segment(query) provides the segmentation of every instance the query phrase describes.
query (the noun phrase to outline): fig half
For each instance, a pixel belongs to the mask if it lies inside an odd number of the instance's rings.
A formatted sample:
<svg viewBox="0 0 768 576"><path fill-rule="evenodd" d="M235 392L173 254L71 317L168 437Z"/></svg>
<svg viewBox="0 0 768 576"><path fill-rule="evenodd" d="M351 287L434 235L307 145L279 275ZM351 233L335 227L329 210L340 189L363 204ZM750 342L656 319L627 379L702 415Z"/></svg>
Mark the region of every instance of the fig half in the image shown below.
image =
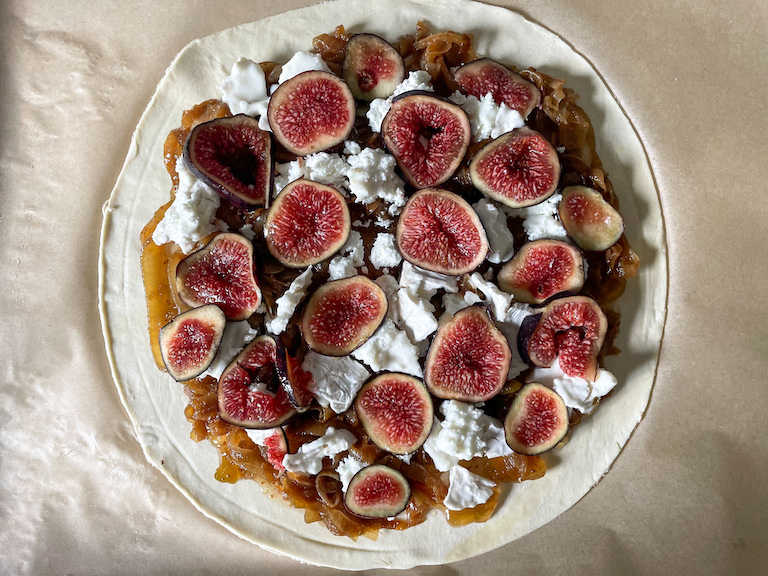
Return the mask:
<svg viewBox="0 0 768 576"><path fill-rule="evenodd" d="M517 301L539 304L555 294L566 291L579 291L584 283L584 262L580 251L575 246L558 240L543 239L527 243L519 250L512 260L502 267L497 277L499 288L512 294Z"/></svg>
<svg viewBox="0 0 768 576"><path fill-rule="evenodd" d="M624 222L621 214L608 203L598 191L582 186L570 186L563 189L562 198L558 206L559 217L569 236L583 249L589 251L605 251L618 241L624 231Z"/></svg>
<svg viewBox="0 0 768 576"><path fill-rule="evenodd" d="M424 269L443 274L458 275L467 273L478 267L484 260L488 251L488 241L480 219L469 203L456 194L440 189L426 189L418 192L410 198L403 209L397 225L396 238L398 248L403 257L411 263Z"/></svg>
<svg viewBox="0 0 768 576"><path fill-rule="evenodd" d="M245 428L263 429L277 427L297 412L290 402L287 393L277 380L275 367L277 344L271 336L263 335L252 341L225 369L218 381L218 402L220 418L228 423Z"/></svg>
<svg viewBox="0 0 768 576"><path fill-rule="evenodd" d="M505 419L505 435L507 443L512 450L520 454L533 456L553 449L568 433L569 419L567 409L562 398L554 391L539 383L533 382L524 386L517 394Z"/></svg>
<svg viewBox="0 0 768 576"><path fill-rule="evenodd" d="M510 108L519 112L523 118L527 117L530 113L540 102L540 92L536 86L519 75L513 72L505 66L490 59L485 58L475 60L460 67L454 72L454 77L465 93L480 98L491 92L494 101L499 105L503 103Z"/></svg>
<svg viewBox="0 0 768 576"><path fill-rule="evenodd" d="M184 381L197 377L206 370L213 360L218 349L226 323L225 315L218 306L210 304L184 312L162 327L159 333L159 339L162 358L168 372L175 381Z"/></svg>
<svg viewBox="0 0 768 576"><path fill-rule="evenodd" d="M554 300L545 307L541 317L528 342L528 355L533 364L543 367L550 367L557 356L562 369L567 375L591 381L595 380L597 368L597 356L603 343L607 329L607 320L598 303L587 296L573 296Z"/></svg>
<svg viewBox="0 0 768 576"><path fill-rule="evenodd" d="M183 156L184 162L193 174L217 191L222 196L242 206L265 205L268 201L272 185L273 168L272 163L272 141L268 132L261 130L258 126L258 120L244 114L231 117L219 118L199 124L191 131L184 146Z"/></svg>
<svg viewBox="0 0 768 576"><path fill-rule="evenodd" d="M409 375L397 373L388 373L376 377L364 384L355 399L355 409L359 420L371 440L382 449L394 454L407 454L413 452L423 445L432 428L434 413L432 400L427 389L421 381Z"/></svg>
<svg viewBox="0 0 768 576"><path fill-rule="evenodd" d="M394 99L392 106L382 122L381 131L385 145L395 158L404 175L411 184L418 189L428 188L439 185L449 179L459 166L466 153L471 137L471 129L469 120L465 112L458 106L446 100L439 98L428 92L407 92Z"/></svg>
<svg viewBox="0 0 768 576"><path fill-rule="evenodd" d="M305 179L300 179L292 182L285 187L275 200L268 213L264 227L264 233L268 250L280 263L293 268L303 268L327 259L344 246L348 239L351 228L350 213L345 199L335 188Z"/></svg>
<svg viewBox="0 0 768 576"><path fill-rule="evenodd" d="M521 208L537 204L545 200L555 192L560 178L560 163L556 150L544 136L526 127L522 127L502 135L484 146L471 160L469 170L472 184L485 195L512 208Z"/></svg>
<svg viewBox="0 0 768 576"><path fill-rule="evenodd" d="M359 100L368 101L378 98L384 99L392 95L395 89L406 77L405 63L399 52L383 38L372 34L356 34L349 39L346 47L342 74L353 95Z"/></svg>
<svg viewBox="0 0 768 576"><path fill-rule="evenodd" d="M280 84L270 100L267 113L270 126L277 140L289 151L300 156L304 156L318 152L339 144L345 140L353 128L356 114L355 100L345 81L330 73L319 71L308 71L300 74Z"/></svg>
<svg viewBox="0 0 768 576"><path fill-rule="evenodd" d="M303 313L301 325L303 335L309 347L322 354L330 356L345 356L360 346L373 334L383 321L387 312L387 294L374 282L363 276L354 276L330 282L320 287L310 298Z"/></svg>
<svg viewBox="0 0 768 576"><path fill-rule="evenodd" d="M432 394L440 398L460 400L466 402L478 402L490 399L500 391L506 379L511 359L511 351L506 338L495 326L484 306L471 306L460 311L448 322L439 329L429 349L425 370L425 382Z"/></svg>
<svg viewBox="0 0 768 576"><path fill-rule="evenodd" d="M358 516L365 518L387 518L394 517L405 509L410 499L411 490L407 480L401 473L394 469L384 465L372 465L364 468L355 474L349 484L345 497L345 504L348 510Z"/></svg>
<svg viewBox="0 0 768 576"><path fill-rule="evenodd" d="M176 271L176 285L179 296L183 302L192 307L197 307L207 304L218 304L228 320L239 321L245 320L253 314L261 302L262 295L255 275L252 244L248 239L238 234L230 233L219 233L206 246L183 259L178 265Z"/></svg>

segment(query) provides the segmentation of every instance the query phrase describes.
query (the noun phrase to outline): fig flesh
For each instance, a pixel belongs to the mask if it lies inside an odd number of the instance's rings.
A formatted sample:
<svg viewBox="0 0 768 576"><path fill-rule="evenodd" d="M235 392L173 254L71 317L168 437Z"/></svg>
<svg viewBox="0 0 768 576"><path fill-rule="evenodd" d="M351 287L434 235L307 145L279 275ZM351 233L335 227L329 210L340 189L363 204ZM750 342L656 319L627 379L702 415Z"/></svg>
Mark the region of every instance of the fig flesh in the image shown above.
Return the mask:
<svg viewBox="0 0 768 576"><path fill-rule="evenodd" d="M309 389L312 380L312 374L302 369L301 365L295 357L289 354L281 340L277 339L275 344L277 344L275 365L279 382L287 394L290 402L299 412L305 411L311 404L314 397Z"/></svg>
<svg viewBox="0 0 768 576"><path fill-rule="evenodd" d="M431 393L437 397L447 399L454 399L466 402L478 402L488 400L497 394L505 383L511 359L511 351L505 337L495 326L484 306L471 306L460 311L448 322L439 329L429 349L425 370L425 382Z"/></svg>
<svg viewBox="0 0 768 576"><path fill-rule="evenodd" d="M381 37L371 34L356 34L350 38L346 46L343 67L343 76L353 95L359 100L368 101L378 98L387 98L393 93L398 84L406 78L406 72L404 60L396 49Z"/></svg>
<svg viewBox="0 0 768 576"><path fill-rule="evenodd" d="M320 287L310 298L303 313L301 325L303 335L309 347L322 354L330 356L345 356L360 346L373 334L383 321L387 312L387 297L382 288L365 276L353 276L347 278L330 282Z"/></svg>
<svg viewBox="0 0 768 576"><path fill-rule="evenodd" d="M598 303L587 296L573 296L554 300L545 307L541 317L528 342L528 355L533 364L543 367L550 367L557 356L562 369L567 375L591 381L595 380L597 368L597 356L603 343L607 329L607 320Z"/></svg>
<svg viewBox="0 0 768 576"><path fill-rule="evenodd" d="M527 117L530 113L540 102L540 93L536 86L498 62L484 58L463 65L455 71L454 77L465 93L480 98L491 92L496 105L505 104L510 108L519 112L523 118Z"/></svg>
<svg viewBox="0 0 768 576"><path fill-rule="evenodd" d="M512 260L502 267L498 275L498 287L513 295L517 301L540 304L555 294L565 291L579 291L584 283L584 264L582 255L577 248L568 243L556 240L542 239L525 244L517 253Z"/></svg>
<svg viewBox="0 0 768 576"><path fill-rule="evenodd" d="M432 400L427 389L421 381L409 375L397 373L388 373L376 377L364 384L355 399L355 408L359 421L374 444L393 454L410 454L421 447L431 431L434 413Z"/></svg>
<svg viewBox="0 0 768 576"><path fill-rule="evenodd" d="M562 198L558 206L559 216L563 226L568 234L576 243L581 248L588 251L605 251L618 241L624 231L624 222L621 214L608 203L598 191L582 186L570 186L563 189Z"/></svg>
<svg viewBox="0 0 768 576"><path fill-rule="evenodd" d="M439 185L449 179L459 166L466 153L471 137L470 122L465 112L458 106L446 100L439 98L428 92L407 92L395 98L390 110L383 120L381 131L385 145L395 158L405 177L417 189L427 188Z"/></svg>
<svg viewBox="0 0 768 576"><path fill-rule="evenodd" d="M272 185L272 141L268 132L261 130L258 126L258 120L244 114L239 114L233 117L219 118L199 124L192 130L184 146L183 157L185 163L192 173L215 190L222 196L242 206L265 205L268 201Z"/></svg>
<svg viewBox="0 0 768 576"><path fill-rule="evenodd" d="M355 101L351 91L343 80L330 73L319 71L308 71L300 74L280 84L270 100L267 113L270 126L277 140L289 151L300 156L304 156L324 150L341 143L347 138L353 128L356 114Z"/></svg>
<svg viewBox="0 0 768 576"><path fill-rule="evenodd" d="M277 381L275 366L277 345L271 336L263 335L252 341L226 368L219 379L218 386L218 406L221 419L231 424L245 428L260 429L277 427L296 413L285 390Z"/></svg>
<svg viewBox="0 0 768 576"><path fill-rule="evenodd" d="M485 195L512 208L521 208L537 204L545 200L555 192L560 178L560 164L557 152L544 136L526 127L522 127L502 135L484 146L471 160L469 170L472 184Z"/></svg>
<svg viewBox="0 0 768 576"><path fill-rule="evenodd" d="M478 267L485 259L489 246L485 231L478 216L469 203L456 194L440 189L424 189L413 195L408 201L403 209L397 225L396 238L398 249L405 259L415 265L430 271L451 275L459 275L467 273Z"/></svg>
<svg viewBox="0 0 768 576"><path fill-rule="evenodd" d="M274 429L274 432L264 439L264 446L267 452L266 456L267 460L278 472L282 472L285 468L282 462L285 455L289 453L287 438L283 429L279 427Z"/></svg>
<svg viewBox="0 0 768 576"><path fill-rule="evenodd" d="M285 187L275 200L268 213L264 227L264 232L268 251L279 261L286 266L294 268L303 268L327 259L343 247L349 236L351 226L350 213L345 199L335 188L305 179L300 179L292 182Z"/></svg>
<svg viewBox="0 0 768 576"><path fill-rule="evenodd" d="M238 234L230 233L219 233L206 246L183 259L178 265L176 271L176 285L179 296L183 302L192 307L197 307L207 304L217 304L222 310L228 320L239 321L245 320L253 314L261 302L262 296L255 274L252 244L248 239Z"/></svg>
<svg viewBox="0 0 768 576"><path fill-rule="evenodd" d="M160 348L163 361L169 374L175 381L185 381L196 377L206 370L213 360L218 349L226 323L225 315L218 306L211 304L192 309L177 316L169 323L162 327L159 333Z"/></svg>
<svg viewBox="0 0 768 576"><path fill-rule="evenodd" d="M410 499L411 490L407 480L401 473L394 469L383 465L371 465L360 470L350 481L345 497L345 504L348 510L358 516L365 518L387 518L394 517L405 509Z"/></svg>
<svg viewBox="0 0 768 576"><path fill-rule="evenodd" d="M507 443L512 450L517 453L530 456L540 454L552 449L564 438L568 431L569 425L568 412L563 400L556 392L539 383L533 382L524 386L517 394L505 419L505 435Z"/></svg>

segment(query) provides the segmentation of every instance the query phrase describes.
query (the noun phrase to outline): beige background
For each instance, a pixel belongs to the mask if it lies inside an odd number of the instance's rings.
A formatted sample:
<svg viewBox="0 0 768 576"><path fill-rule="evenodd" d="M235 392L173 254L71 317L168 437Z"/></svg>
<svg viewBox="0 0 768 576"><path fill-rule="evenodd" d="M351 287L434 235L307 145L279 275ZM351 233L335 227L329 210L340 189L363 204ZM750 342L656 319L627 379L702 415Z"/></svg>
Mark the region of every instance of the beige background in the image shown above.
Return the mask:
<svg viewBox="0 0 768 576"><path fill-rule="evenodd" d="M670 276L669 315L656 385L648 413L607 477L573 509L535 533L489 554L449 566L415 569L417 574L538 574L591 572L598 574L760 574L768 563L768 417L768 312L768 223L766 132L768 128L768 7L765 2L503 2L564 37L595 65L626 110L646 145L658 182L669 236ZM121 167L133 129L168 63L188 41L227 27L303 5L309 2L175 1L164 2L4 1L0 5L0 266L5 285L0 292L2 355L0 386L0 573L64 574L145 573L315 574L335 572L306 566L260 551L199 514L144 458L111 381L98 322L96 265L101 211Z"/></svg>

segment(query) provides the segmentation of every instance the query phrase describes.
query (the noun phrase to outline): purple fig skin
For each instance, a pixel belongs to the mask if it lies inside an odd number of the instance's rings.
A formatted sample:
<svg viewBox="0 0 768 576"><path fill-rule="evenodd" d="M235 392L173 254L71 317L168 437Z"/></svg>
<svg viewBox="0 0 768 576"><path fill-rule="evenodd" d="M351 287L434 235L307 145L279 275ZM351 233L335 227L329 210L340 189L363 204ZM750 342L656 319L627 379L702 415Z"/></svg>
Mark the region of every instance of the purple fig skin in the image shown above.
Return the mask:
<svg viewBox="0 0 768 576"><path fill-rule="evenodd" d="M534 365L528 354L528 344L537 324L541 318L542 314L538 313L539 314L530 315L525 318L522 323L518 335L517 346L521 359L529 365Z"/></svg>

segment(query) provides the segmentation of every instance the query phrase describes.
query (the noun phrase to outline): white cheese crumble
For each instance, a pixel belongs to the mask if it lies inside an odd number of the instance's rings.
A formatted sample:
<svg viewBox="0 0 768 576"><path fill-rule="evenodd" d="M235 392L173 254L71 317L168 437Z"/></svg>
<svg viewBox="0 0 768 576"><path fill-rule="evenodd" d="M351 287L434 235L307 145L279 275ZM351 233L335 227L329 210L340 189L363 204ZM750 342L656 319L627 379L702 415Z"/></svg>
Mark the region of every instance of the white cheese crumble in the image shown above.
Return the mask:
<svg viewBox="0 0 768 576"><path fill-rule="evenodd" d="M458 105L465 111L470 121L473 138L477 141L498 137L503 134L525 125L525 120L518 111L510 108L504 103L499 105L494 101L492 93L488 93L480 98L470 95L465 95L457 91L449 97L449 100Z"/></svg>
<svg viewBox="0 0 768 576"><path fill-rule="evenodd" d="M494 318L498 321L505 321L507 310L510 306L512 299L512 295L502 291L492 282L485 280L479 273L475 272L469 278L469 282L471 286L481 292L484 296L486 301L490 306Z"/></svg>
<svg viewBox="0 0 768 576"><path fill-rule="evenodd" d="M441 324L448 321L459 311L482 301L482 298L475 293L470 291L463 293L448 293L444 295L442 300L444 312L439 321Z"/></svg>
<svg viewBox="0 0 768 576"><path fill-rule="evenodd" d="M552 366L548 368L536 367L527 381L542 383L551 388L562 397L566 406L572 409L577 409L583 414L590 414L594 409L596 400L609 393L617 385L617 379L612 373L604 369L598 369L595 382L593 382L577 377L570 376L564 373L559 365L559 358L556 358Z"/></svg>
<svg viewBox="0 0 768 576"><path fill-rule="evenodd" d="M505 431L502 422L492 417L486 416L486 424L483 436L483 440L485 444L483 455L488 458L494 458L512 454L513 452L506 441Z"/></svg>
<svg viewBox="0 0 768 576"><path fill-rule="evenodd" d="M558 205L563 196L559 193L555 193L546 200L538 204L526 208L514 209L506 208L507 215L524 218L523 227L530 242L531 241L546 238L568 241L568 235L564 228L560 222L558 212Z"/></svg>
<svg viewBox="0 0 768 576"><path fill-rule="evenodd" d="M368 365L373 372L389 371L406 373L420 378L423 374L419 361L419 350L409 339L405 331L398 330L391 319L386 319L380 327L364 344L352 352L352 356Z"/></svg>
<svg viewBox="0 0 768 576"><path fill-rule="evenodd" d="M289 61L282 65L281 71L277 82L281 84L303 72L312 71L316 71L331 72L329 68L320 55L304 51L298 51Z"/></svg>
<svg viewBox="0 0 768 576"><path fill-rule="evenodd" d="M429 73L424 70L410 72L408 77L396 87L392 95L386 99L375 99L371 101L366 117L373 132L380 132L382 122L391 107L393 98L400 94L411 91L420 90L433 92L434 88L431 85L431 77Z"/></svg>
<svg viewBox="0 0 768 576"><path fill-rule="evenodd" d="M226 230L228 226L224 222L216 218L216 212L220 205L220 197L218 193L195 177L184 164L182 155L176 161L176 168L179 178L179 184L172 204L166 211L162 219L157 225L152 236L153 242L158 246L171 242L176 243L181 249L184 254L190 253L199 241L213 232Z"/></svg>
<svg viewBox="0 0 768 576"><path fill-rule="evenodd" d="M349 183L346 176L349 166L345 158L334 153L319 152L288 163L276 164L277 173L274 184L274 196L278 195L282 189L290 183L300 178L306 178L319 183L332 186L343 193L348 189Z"/></svg>
<svg viewBox="0 0 768 576"><path fill-rule="evenodd" d="M451 468L449 474L449 487L448 492L444 500L444 505L450 510L457 511L475 507L488 501L492 494L496 483L473 473L466 469L458 465Z"/></svg>
<svg viewBox="0 0 768 576"><path fill-rule="evenodd" d="M429 271L413 265L410 262L404 261L402 267L399 282L400 286L407 288L411 293L419 295L423 299L429 299L436 294L438 290L442 289L449 293L454 293L458 292L458 285L456 277Z"/></svg>
<svg viewBox="0 0 768 576"><path fill-rule="evenodd" d="M435 307L426 299L421 298L406 288L400 288L392 299L392 304L396 312L397 325L405 330L413 343L418 343L423 341L438 328L438 323L434 315Z"/></svg>
<svg viewBox="0 0 768 576"><path fill-rule="evenodd" d="M247 436L256 444L260 446L266 446L266 440L273 435L274 435L279 428L271 428L267 429L245 429Z"/></svg>
<svg viewBox="0 0 768 576"><path fill-rule="evenodd" d="M350 455L341 460L336 469L336 471L339 475L339 479L342 485L342 490L345 494L352 479L359 471L368 466L368 464L364 463Z"/></svg>
<svg viewBox="0 0 768 576"><path fill-rule="evenodd" d="M222 95L222 101L226 103L233 115L240 114L245 114L255 117L259 116L259 127L263 130L271 131L267 118L267 109L269 101L266 78L262 69L258 64L246 58L240 58L232 67L230 75L221 82L218 88Z"/></svg>
<svg viewBox="0 0 768 576"><path fill-rule="evenodd" d="M313 272L310 266L304 272L294 279L284 294L276 300L276 313L274 317L268 316L266 320L266 326L269 331L274 334L281 334L286 328L289 321L293 315L297 306L306 295L306 290L311 283Z"/></svg>
<svg viewBox="0 0 768 576"><path fill-rule="evenodd" d="M523 321L526 317L534 313L534 310L527 304L515 302L507 310L503 321L497 322L497 326L507 339L512 353L507 379L515 378L523 371L528 368L528 364L522 360L517 345L519 331Z"/></svg>
<svg viewBox="0 0 768 576"><path fill-rule="evenodd" d="M328 268L330 280L335 280L349 277L357 274L357 268L364 264L364 246L362 238L358 231L352 230L346 243L339 252L343 255L334 257L330 262Z"/></svg>
<svg viewBox="0 0 768 576"><path fill-rule="evenodd" d="M400 264L402 258L396 247L394 234L388 233L379 233L376 237L373 244L370 255L370 261L374 268L378 270L387 267L394 267Z"/></svg>
<svg viewBox="0 0 768 576"><path fill-rule="evenodd" d="M367 205L379 198L389 205L388 212L391 216L397 215L405 203L405 195L404 182L395 172L396 162L394 157L379 149L365 148L354 154L348 155L347 160L349 167L346 176L349 182L349 189L356 202Z"/></svg>
<svg viewBox="0 0 768 576"><path fill-rule="evenodd" d="M487 422L483 411L469 404L453 400L443 401L440 407L440 411L444 417L436 442L437 447L444 452L452 455L461 460L469 460L482 453L486 446L483 438Z"/></svg>
<svg viewBox="0 0 768 576"><path fill-rule="evenodd" d="M325 457L333 457L340 453L349 449L356 441L356 436L347 430L337 430L330 426L323 436L311 442L302 445L295 454L285 454L282 464L289 472L316 475L322 470L322 462Z"/></svg>
<svg viewBox="0 0 768 576"><path fill-rule="evenodd" d="M242 321L240 322L227 322L222 337L218 350L212 362L209 366L206 371L201 374L201 377L209 376L218 380L227 366L236 355L243 350L246 345L259 335L259 330L251 326L248 321Z"/></svg>
<svg viewBox="0 0 768 576"><path fill-rule="evenodd" d="M450 470L454 466L458 464L459 459L455 456L442 450L437 444L437 439L442 430L442 423L435 417L433 422L433 426L429 435L423 446L424 451L430 456L437 470L442 472Z"/></svg>
<svg viewBox="0 0 768 576"><path fill-rule="evenodd" d="M514 238L508 226L506 213L500 207L498 204L488 199L482 199L472 206L480 219L487 236L489 244L489 250L487 258L491 263L500 263L508 261L514 254Z"/></svg>
<svg viewBox="0 0 768 576"><path fill-rule="evenodd" d="M255 237L255 232L253 228L252 224L244 224L240 230L240 234L252 241Z"/></svg>
<svg viewBox="0 0 768 576"><path fill-rule="evenodd" d="M370 377L370 372L360 363L349 356L333 357L322 355L310 350L303 359L302 368L312 374L313 380L309 385L310 390L316 398L321 406L330 407L335 413L339 414L348 410L361 386Z"/></svg>
<svg viewBox="0 0 768 576"><path fill-rule="evenodd" d="M382 288L387 296L389 302L397 291L399 286L397 280L389 274L383 274L373 281ZM389 312L393 312L390 309Z"/></svg>

